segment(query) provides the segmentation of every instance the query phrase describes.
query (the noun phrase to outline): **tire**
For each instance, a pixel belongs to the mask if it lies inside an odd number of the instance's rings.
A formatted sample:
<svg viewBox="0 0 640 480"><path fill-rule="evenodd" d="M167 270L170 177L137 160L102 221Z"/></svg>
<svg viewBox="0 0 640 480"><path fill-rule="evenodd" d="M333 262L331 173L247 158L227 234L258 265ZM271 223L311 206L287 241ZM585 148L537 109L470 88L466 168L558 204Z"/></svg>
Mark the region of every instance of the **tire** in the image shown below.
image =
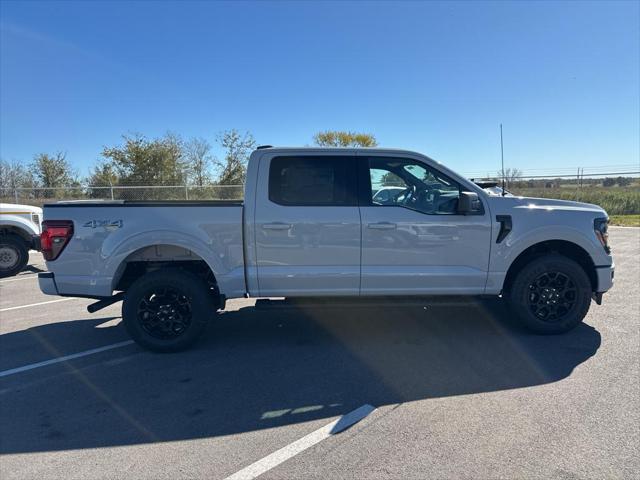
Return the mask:
<svg viewBox="0 0 640 480"><path fill-rule="evenodd" d="M22 271L27 264L29 258L28 247L25 241L16 235L0 235L0 278L13 276Z"/></svg>
<svg viewBox="0 0 640 480"><path fill-rule="evenodd" d="M558 254L547 254L535 258L523 267L516 275L506 295L510 307L523 325L533 332L540 334L557 334L564 333L576 327L584 318L588 312L591 303L592 287L588 276L579 264L568 258Z"/></svg>
<svg viewBox="0 0 640 480"><path fill-rule="evenodd" d="M133 340L143 348L157 352L174 352L186 349L194 344L200 336L208 320L212 318L216 310L213 298L205 281L190 273L175 268L147 273L134 282L125 293L122 309L122 315L125 327Z"/></svg>

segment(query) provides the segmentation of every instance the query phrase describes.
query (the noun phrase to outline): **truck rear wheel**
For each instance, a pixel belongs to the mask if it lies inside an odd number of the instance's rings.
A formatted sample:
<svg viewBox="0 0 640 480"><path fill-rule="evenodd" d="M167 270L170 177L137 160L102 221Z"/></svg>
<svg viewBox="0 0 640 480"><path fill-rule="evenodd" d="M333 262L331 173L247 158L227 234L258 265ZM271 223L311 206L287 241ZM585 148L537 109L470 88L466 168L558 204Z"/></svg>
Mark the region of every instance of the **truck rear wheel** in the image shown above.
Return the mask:
<svg viewBox="0 0 640 480"><path fill-rule="evenodd" d="M134 282L125 293L122 309L123 321L128 332L136 343L146 349L158 352L173 352L183 350L191 346L200 336L207 322L215 312L216 308L208 287L204 280L190 273L175 269L147 273Z"/></svg>
<svg viewBox="0 0 640 480"><path fill-rule="evenodd" d="M8 277L15 275L24 269L28 262L29 255L28 251L28 247L23 239L15 235L10 234L8 235L0 235L0 278Z"/></svg>
<svg viewBox="0 0 640 480"><path fill-rule="evenodd" d="M568 258L558 254L548 254L534 259L518 272L509 288L506 296L512 310L527 328L539 334L557 334L566 332L577 326L585 317L590 307L592 288L588 277L580 265Z"/></svg>

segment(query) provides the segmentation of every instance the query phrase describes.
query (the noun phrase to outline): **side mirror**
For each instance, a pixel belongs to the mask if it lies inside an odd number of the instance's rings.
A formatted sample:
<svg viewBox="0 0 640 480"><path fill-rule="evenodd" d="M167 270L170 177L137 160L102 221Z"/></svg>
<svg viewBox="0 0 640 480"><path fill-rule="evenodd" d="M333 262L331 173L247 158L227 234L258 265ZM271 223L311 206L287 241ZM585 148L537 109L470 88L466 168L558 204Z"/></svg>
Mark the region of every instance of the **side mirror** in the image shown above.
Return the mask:
<svg viewBox="0 0 640 480"><path fill-rule="evenodd" d="M482 204L479 198L477 193L473 192L460 192L460 195L458 203L458 213L466 215L473 214L482 213Z"/></svg>

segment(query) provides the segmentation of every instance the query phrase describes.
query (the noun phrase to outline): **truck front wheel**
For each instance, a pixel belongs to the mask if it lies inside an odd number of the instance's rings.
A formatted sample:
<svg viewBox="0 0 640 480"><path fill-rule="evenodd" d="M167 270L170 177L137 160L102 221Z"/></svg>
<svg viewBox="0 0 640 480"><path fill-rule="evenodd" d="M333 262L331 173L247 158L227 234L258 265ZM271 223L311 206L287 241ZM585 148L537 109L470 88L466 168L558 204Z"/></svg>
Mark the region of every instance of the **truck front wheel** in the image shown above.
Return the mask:
<svg viewBox="0 0 640 480"><path fill-rule="evenodd" d="M216 308L205 281L190 273L176 269L169 269L147 273L134 282L125 293L122 309L123 321L128 332L135 342L146 349L158 352L173 352L183 350L191 346L201 334L207 322L215 312Z"/></svg>
<svg viewBox="0 0 640 480"><path fill-rule="evenodd" d="M7 235L0 235L0 278L12 276L22 271L27 264L29 258L28 247L25 241L16 235L11 234Z"/></svg>
<svg viewBox="0 0 640 480"><path fill-rule="evenodd" d="M557 334L566 332L577 326L585 317L590 307L592 288L588 277L580 265L568 258L557 254L548 254L536 258L526 265L517 273L506 294L508 302L512 310L526 327L539 334Z"/></svg>

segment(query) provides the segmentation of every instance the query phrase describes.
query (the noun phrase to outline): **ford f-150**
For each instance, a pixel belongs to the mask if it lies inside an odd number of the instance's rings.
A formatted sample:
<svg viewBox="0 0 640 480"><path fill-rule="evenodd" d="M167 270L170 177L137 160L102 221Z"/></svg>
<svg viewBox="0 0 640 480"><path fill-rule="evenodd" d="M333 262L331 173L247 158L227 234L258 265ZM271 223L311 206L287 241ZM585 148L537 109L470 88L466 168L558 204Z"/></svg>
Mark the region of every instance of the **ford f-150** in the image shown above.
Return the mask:
<svg viewBox="0 0 640 480"><path fill-rule="evenodd" d="M49 271L39 274L40 289L46 294L96 298L90 312L123 299L123 321L129 333L138 344L155 351L176 351L190 346L198 337L208 319L225 306L226 299L242 297L359 297L399 296L462 295L503 296L513 312L530 330L544 334L565 332L582 322L593 299L598 303L613 284L614 264L608 244L608 214L596 205L567 201L518 197L485 190L424 155L408 151L387 149L265 148L254 150L248 162L244 201L166 202L111 201L63 202L45 205L41 246ZM384 202L375 194L384 189Z"/></svg>

